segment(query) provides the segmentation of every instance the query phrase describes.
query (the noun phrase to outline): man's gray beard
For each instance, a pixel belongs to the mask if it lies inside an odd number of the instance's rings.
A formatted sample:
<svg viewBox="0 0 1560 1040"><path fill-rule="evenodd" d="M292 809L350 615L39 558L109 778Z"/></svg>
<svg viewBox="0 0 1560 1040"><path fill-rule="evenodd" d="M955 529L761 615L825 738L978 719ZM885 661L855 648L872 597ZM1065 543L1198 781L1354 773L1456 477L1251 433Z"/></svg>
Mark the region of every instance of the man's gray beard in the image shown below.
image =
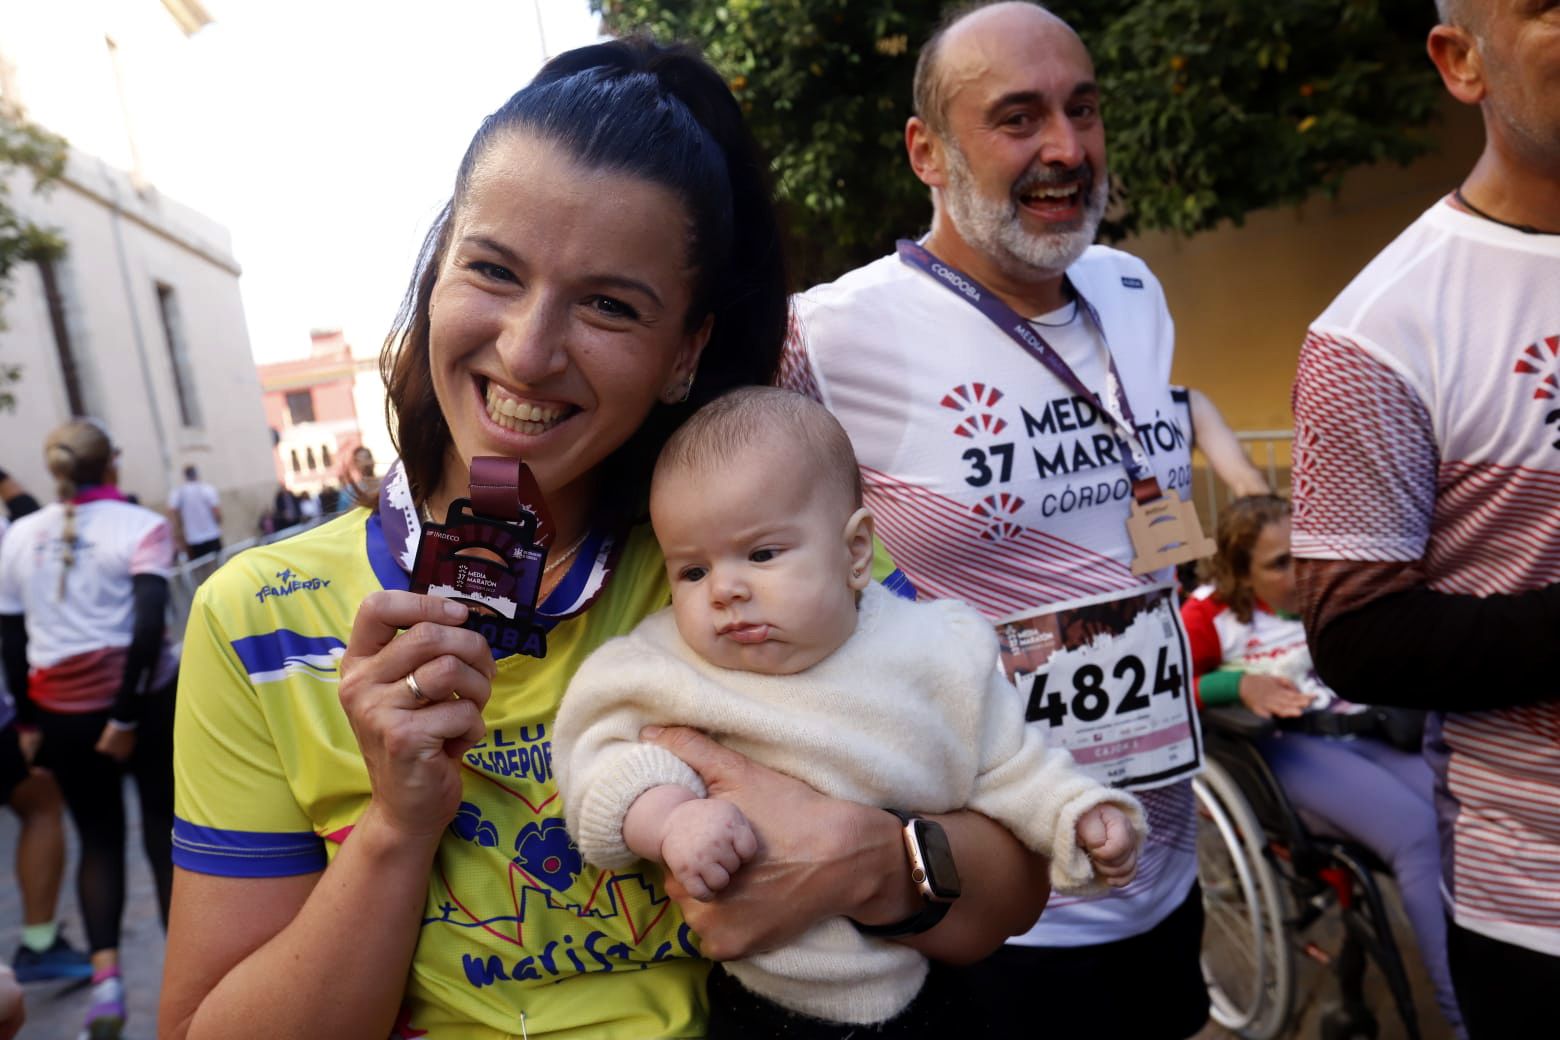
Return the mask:
<svg viewBox="0 0 1560 1040"><path fill-rule="evenodd" d="M1108 174L1097 175L1085 200L1082 226L1071 232L1034 233L1024 229L1015 198L989 199L980 192L967 161L955 143L947 141L949 184L940 191L940 201L963 240L987 255L1001 268L1016 274L1060 274L1070 267L1093 242L1108 201Z"/></svg>

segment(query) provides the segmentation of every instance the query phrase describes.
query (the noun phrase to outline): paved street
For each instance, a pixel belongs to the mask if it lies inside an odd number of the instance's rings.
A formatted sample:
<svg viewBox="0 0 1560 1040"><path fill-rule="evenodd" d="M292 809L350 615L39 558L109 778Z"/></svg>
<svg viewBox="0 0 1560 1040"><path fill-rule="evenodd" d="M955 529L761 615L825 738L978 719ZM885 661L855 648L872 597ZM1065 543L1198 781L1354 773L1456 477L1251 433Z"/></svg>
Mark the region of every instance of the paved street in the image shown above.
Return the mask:
<svg viewBox="0 0 1560 1040"><path fill-rule="evenodd" d="M131 824L127 858L129 886L122 935L121 959L128 1000L129 1019L126 1040L153 1040L156 1034L156 1010L164 953L164 939L158 915L155 892L140 844L139 819L133 786L127 786L125 793ZM22 1040L75 1040L90 999L88 986L38 982L27 987L28 1021L21 1034ZM8 961L20 941L21 912L14 871L17 819L10 811L0 810L0 921L0 952ZM77 851L72 833L65 887L59 902L66 936L78 948L85 948L85 937L74 888Z"/></svg>
<svg viewBox="0 0 1560 1040"><path fill-rule="evenodd" d="M1453 1035L1441 1016L1415 946L1411 929L1403 911L1394 881L1382 879L1381 886L1394 931L1407 963L1422 1040L1453 1040ZM1296 952L1296 994L1291 1017L1292 1024L1286 1036L1301 1040L1312 1040L1320 1035L1320 1019L1329 1005L1337 1000L1336 983L1329 970ZM1376 1040L1407 1040L1407 1034L1393 1007L1391 999L1380 973L1373 968L1366 975L1367 999L1380 1024ZM1329 952L1336 953L1341 944L1341 930L1335 914L1314 926L1307 937ZM1211 1024L1196 1040L1228 1040L1233 1035Z"/></svg>

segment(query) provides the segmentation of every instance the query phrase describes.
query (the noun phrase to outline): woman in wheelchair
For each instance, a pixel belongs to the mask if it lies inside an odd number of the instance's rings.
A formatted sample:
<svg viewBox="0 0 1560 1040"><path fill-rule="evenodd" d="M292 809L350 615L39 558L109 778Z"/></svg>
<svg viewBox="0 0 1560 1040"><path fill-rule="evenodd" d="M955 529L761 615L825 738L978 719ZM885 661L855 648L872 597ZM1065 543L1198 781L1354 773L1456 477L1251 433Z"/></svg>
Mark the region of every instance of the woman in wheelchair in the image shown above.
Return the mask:
<svg viewBox="0 0 1560 1040"><path fill-rule="evenodd" d="M1382 714L1340 699L1315 674L1299 618L1290 545L1290 504L1278 496L1260 495L1237 499L1219 517L1210 583L1194 591L1181 608L1191 647L1199 703L1204 706L1240 703L1259 716L1276 719L1279 728L1256 745L1295 808L1320 828L1367 847L1392 869L1443 1014L1460 1037L1464 1033L1448 970L1444 911L1439 888L1439 844L1432 798L1432 773L1418 751L1419 731L1393 735L1381 725Z"/></svg>

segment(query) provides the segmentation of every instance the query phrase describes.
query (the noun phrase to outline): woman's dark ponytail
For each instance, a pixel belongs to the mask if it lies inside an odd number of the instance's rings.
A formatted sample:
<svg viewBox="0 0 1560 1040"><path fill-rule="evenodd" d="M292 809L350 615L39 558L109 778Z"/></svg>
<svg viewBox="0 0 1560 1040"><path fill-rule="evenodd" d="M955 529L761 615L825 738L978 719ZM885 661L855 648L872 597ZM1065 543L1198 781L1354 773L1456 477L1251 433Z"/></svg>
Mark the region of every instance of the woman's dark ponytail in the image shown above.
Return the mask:
<svg viewBox="0 0 1560 1040"><path fill-rule="evenodd" d="M452 199L427 238L419 265L381 359L395 440L415 498L421 502L438 485L451 437L433 394L428 355L428 302L448 245L449 230L477 163L500 137L519 132L556 145L585 167L640 178L666 188L682 201L693 225L688 240L667 245L682 250L698 274L686 326L691 332L710 315L715 319L688 400L672 405L657 403L637 433L604 463L598 483L605 497L597 523L617 524L642 512L654 459L668 436L699 405L736 386L773 382L786 336L788 295L782 235L765 163L725 82L692 48L633 38L579 48L552 59L526 87L483 122L463 157Z"/></svg>

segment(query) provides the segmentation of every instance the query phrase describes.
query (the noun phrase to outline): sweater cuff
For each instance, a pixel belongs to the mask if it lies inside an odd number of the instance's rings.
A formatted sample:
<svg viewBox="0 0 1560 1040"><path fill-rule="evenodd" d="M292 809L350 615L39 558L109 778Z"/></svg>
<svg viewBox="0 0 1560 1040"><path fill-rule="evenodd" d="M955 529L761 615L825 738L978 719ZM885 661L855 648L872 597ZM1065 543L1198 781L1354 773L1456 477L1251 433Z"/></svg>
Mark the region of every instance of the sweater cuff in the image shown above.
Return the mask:
<svg viewBox="0 0 1560 1040"><path fill-rule="evenodd" d="M1198 681L1197 695L1204 706L1215 706L1234 703L1240 701L1239 686L1246 671L1238 668L1223 668L1203 674Z"/></svg>
<svg viewBox="0 0 1560 1040"><path fill-rule="evenodd" d="M1051 883L1054 890L1076 895L1093 894L1104 890L1107 886L1096 877L1093 863L1077 840L1077 825L1082 816L1098 806L1107 804L1115 806L1127 815L1139 849L1140 867L1142 851L1148 832L1146 817L1140 801L1128 792L1093 784L1093 789L1070 800L1059 814L1051 861Z"/></svg>
<svg viewBox="0 0 1560 1040"><path fill-rule="evenodd" d="M639 861L639 857L627 848L622 833L624 818L635 800L646 791L657 786L676 785L688 788L701 798L706 796L707 789L697 772L666 749L650 744L634 743L623 746L619 753L593 770L588 780L588 790L570 824L579 851L586 860L599 868L617 870L626 868Z"/></svg>

